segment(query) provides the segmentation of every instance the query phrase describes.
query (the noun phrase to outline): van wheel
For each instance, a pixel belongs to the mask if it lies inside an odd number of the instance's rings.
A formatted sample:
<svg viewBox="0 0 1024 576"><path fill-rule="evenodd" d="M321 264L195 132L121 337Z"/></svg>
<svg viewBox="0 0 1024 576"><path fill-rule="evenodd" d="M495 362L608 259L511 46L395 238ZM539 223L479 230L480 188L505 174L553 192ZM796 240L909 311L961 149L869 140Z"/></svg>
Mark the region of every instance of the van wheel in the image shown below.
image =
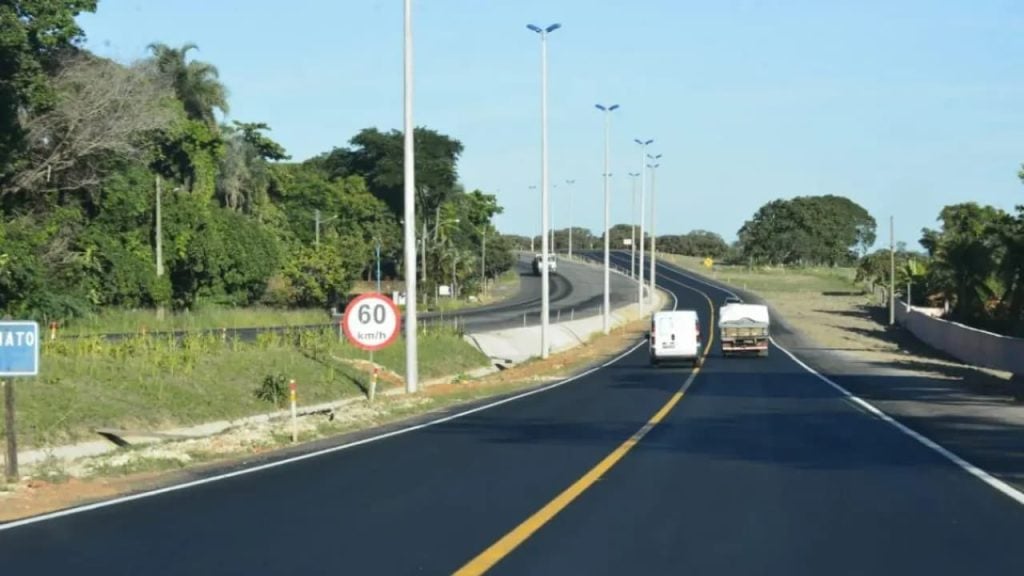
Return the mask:
<svg viewBox="0 0 1024 576"><path fill-rule="evenodd" d="M657 358L653 357L651 357L650 362L651 366L655 366L656 368L659 364L659 360Z"/></svg>
<svg viewBox="0 0 1024 576"><path fill-rule="evenodd" d="M693 364L694 367L702 367L704 363L703 358L704 357L698 357L694 359Z"/></svg>

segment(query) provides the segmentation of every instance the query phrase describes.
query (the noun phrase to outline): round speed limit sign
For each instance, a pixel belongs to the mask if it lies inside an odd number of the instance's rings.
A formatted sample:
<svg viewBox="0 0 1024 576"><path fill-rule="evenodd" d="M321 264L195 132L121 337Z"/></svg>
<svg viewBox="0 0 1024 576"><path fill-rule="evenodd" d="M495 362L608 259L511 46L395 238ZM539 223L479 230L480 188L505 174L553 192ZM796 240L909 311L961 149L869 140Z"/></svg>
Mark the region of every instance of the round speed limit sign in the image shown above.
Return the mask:
<svg viewBox="0 0 1024 576"><path fill-rule="evenodd" d="M377 293L369 293L358 296L347 305L342 320L343 330L349 342L364 350L371 351L379 350L388 346L396 340L399 334L400 324L400 312L395 303L385 295Z"/></svg>

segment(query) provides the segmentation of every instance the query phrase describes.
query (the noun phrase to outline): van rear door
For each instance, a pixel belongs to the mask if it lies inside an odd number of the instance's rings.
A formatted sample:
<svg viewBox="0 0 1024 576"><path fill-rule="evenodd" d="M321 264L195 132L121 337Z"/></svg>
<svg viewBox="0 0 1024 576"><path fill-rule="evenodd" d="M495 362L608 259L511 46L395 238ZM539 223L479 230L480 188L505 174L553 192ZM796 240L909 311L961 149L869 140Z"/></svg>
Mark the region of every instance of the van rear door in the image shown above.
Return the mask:
<svg viewBox="0 0 1024 576"><path fill-rule="evenodd" d="M668 314L662 314L657 318L656 335L657 335L656 346L662 350L671 351L675 351L677 344L677 336L675 326L675 322L673 316Z"/></svg>

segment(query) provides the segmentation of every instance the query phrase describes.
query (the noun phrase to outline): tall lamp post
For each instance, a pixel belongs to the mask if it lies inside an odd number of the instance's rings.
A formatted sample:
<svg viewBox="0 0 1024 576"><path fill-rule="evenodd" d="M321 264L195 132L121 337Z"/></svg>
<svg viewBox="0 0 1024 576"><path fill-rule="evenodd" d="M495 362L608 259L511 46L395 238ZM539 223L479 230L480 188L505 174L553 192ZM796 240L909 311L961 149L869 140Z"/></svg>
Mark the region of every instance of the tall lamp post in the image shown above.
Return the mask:
<svg viewBox="0 0 1024 576"><path fill-rule="evenodd" d="M404 0L404 48L403 67L404 71L403 94L403 128L404 132L403 145L404 253L406 294L406 315L405 326L406 348L406 393L415 393L418 389L417 295L415 219L415 174L414 151L413 98L413 70L412 17L411 0Z"/></svg>
<svg viewBox="0 0 1024 576"><path fill-rule="evenodd" d="M635 142L641 146L641 173L640 202L639 206L640 212L640 220L638 280L638 303L641 315L645 313L645 303L643 295L644 289L644 272L645 224L645 193L646 181L645 181L647 154L646 149L654 140L647 140L635 139Z"/></svg>
<svg viewBox="0 0 1024 576"><path fill-rule="evenodd" d="M654 156L648 154L648 159L652 162L647 166L651 171L650 224L651 235L650 266L650 291L648 296L653 309L656 285L656 232L655 228L656 220L656 170L660 165L657 161L663 156L659 154Z"/></svg>
<svg viewBox="0 0 1024 576"><path fill-rule="evenodd" d="M547 36L562 26L556 23L543 28L531 24L526 27L539 35L541 42L541 185L542 193L541 204L542 282L541 339L540 337L541 358L545 359L549 356L548 335L550 308L549 265L550 259L548 241L549 205L548 158L547 88Z"/></svg>
<svg viewBox="0 0 1024 576"><path fill-rule="evenodd" d="M620 107L616 104L608 106L596 104L596 108L603 112L604 118L604 135L605 139L604 146L604 172L603 176L604 186L604 261L603 282L604 286L603 309L603 330L606 335L610 332L610 200L610 178L609 167L610 145L610 123L611 113Z"/></svg>

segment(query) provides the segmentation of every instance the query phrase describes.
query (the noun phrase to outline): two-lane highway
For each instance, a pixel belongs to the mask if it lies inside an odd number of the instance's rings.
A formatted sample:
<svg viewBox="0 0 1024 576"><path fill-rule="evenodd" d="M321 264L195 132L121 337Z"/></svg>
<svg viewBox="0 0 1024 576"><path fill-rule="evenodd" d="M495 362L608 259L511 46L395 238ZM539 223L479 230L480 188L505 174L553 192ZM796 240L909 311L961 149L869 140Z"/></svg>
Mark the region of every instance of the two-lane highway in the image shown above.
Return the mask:
<svg viewBox="0 0 1024 576"><path fill-rule="evenodd" d="M776 348L768 359L720 358L714 345L702 370L649 367L644 345L604 367L548 389L380 439L94 509L0 527L0 559L4 574L440 574L466 567L511 574L908 574L1024 574L1024 552L1015 544L1024 530L1024 507L853 402ZM662 265L658 281L678 298L678 307L698 310L707 335L724 293Z"/></svg>

